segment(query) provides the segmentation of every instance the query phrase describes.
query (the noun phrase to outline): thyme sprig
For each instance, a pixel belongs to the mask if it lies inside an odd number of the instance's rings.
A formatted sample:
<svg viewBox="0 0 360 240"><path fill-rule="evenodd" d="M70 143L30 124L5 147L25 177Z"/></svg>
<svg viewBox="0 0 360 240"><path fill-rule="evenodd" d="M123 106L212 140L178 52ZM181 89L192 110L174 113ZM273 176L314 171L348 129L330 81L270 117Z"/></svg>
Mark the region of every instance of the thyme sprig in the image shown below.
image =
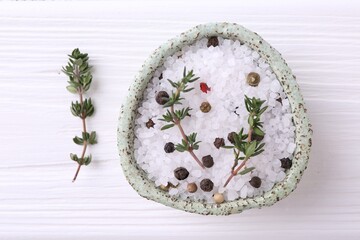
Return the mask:
<svg viewBox="0 0 360 240"><path fill-rule="evenodd" d="M247 134L244 134L244 128L241 129L239 133L233 133L232 136L234 140L232 145L222 147L228 149L233 149L234 157L234 163L231 169L231 173L224 185L225 188L232 178L238 174L243 175L249 173L255 169L254 167L242 169L250 158L261 154L264 150L265 143L261 143L262 140L252 140L252 135L255 134L259 136L264 136L264 131L262 130L263 124L260 119L262 114L267 110L267 106L263 107L262 106L265 101L261 100L257 98L250 98L245 95L245 106L249 114L248 118L249 130ZM241 162L239 166L239 161Z"/></svg>
<svg viewBox="0 0 360 240"><path fill-rule="evenodd" d="M177 126L182 136L182 142L176 145L176 151L183 152L187 151L202 168L206 168L204 166L197 156L195 155L194 150L198 150L200 141L196 141L197 134L193 133L189 135L186 135L182 126L181 121L186 117L191 115L189 113L192 109L188 107L177 110L173 106L182 104L181 100L185 100L181 96L182 93L190 92L193 88L188 86L188 84L194 82L200 78L195 76L192 70L187 72L185 66L183 73L183 77L179 82L174 82L168 78L168 80L171 85L176 90L171 92L171 95L168 100L163 107L168 108L166 112L160 120L168 123L161 128L161 130L165 130Z"/></svg>
<svg viewBox="0 0 360 240"><path fill-rule="evenodd" d="M197 133L193 133L187 136L186 135L187 140L186 142L183 138L182 141L182 143L177 144L175 147L176 150L180 152L183 152L188 150L189 149L198 150L199 148L199 143L202 141L196 141Z"/></svg>
<svg viewBox="0 0 360 240"><path fill-rule="evenodd" d="M70 153L70 159L78 163L78 167L74 177L73 182L75 181L82 165L89 165L92 159L92 155L85 156L88 145L92 145L97 143L97 137L95 131L87 132L86 123L85 119L93 115L94 111L94 107L92 103L91 98L87 99L82 96L89 90L92 80L91 68L88 63L88 54L82 53L76 47L69 56L69 62L62 70L69 78L67 89L70 93L79 95L79 101L72 102L70 108L71 112L75 117L79 117L82 121L82 132L81 137L77 136L73 138L74 143L78 145L82 145L83 149L80 158L76 154Z"/></svg>

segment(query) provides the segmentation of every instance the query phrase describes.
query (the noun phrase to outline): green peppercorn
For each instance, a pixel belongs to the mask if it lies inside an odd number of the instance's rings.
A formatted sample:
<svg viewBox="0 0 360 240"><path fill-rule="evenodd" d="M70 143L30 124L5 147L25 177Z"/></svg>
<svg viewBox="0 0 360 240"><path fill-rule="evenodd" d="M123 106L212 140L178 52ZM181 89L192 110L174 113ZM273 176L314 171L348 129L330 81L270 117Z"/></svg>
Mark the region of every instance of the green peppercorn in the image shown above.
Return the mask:
<svg viewBox="0 0 360 240"><path fill-rule="evenodd" d="M248 84L253 87L259 86L258 85L260 81L260 75L258 73L254 72L250 72L247 76L247 80L246 78Z"/></svg>
<svg viewBox="0 0 360 240"><path fill-rule="evenodd" d="M145 124L148 129L151 128L153 128L155 124L152 119L149 119L147 123L146 121L146 124Z"/></svg>
<svg viewBox="0 0 360 240"><path fill-rule="evenodd" d="M228 139L230 143L234 144L235 143L234 139L234 135L238 134L235 132L230 132L227 137L227 139Z"/></svg>
<svg viewBox="0 0 360 240"><path fill-rule="evenodd" d="M175 151L175 147L174 143L170 142L166 143L164 147L164 151L167 153L171 153Z"/></svg>
<svg viewBox="0 0 360 240"><path fill-rule="evenodd" d="M292 165L292 160L291 160L288 158L284 158L280 159L281 163L281 167L285 169L290 169Z"/></svg>
<svg viewBox="0 0 360 240"><path fill-rule="evenodd" d="M254 187L254 188L258 188L260 187L262 182L260 178L256 176L252 177L250 181L249 180L250 185Z"/></svg>
<svg viewBox="0 0 360 240"><path fill-rule="evenodd" d="M218 149L223 146L225 145L224 139L222 138L216 138L214 142L214 146Z"/></svg>
<svg viewBox="0 0 360 240"><path fill-rule="evenodd" d="M156 101L159 105L163 105L169 100L169 96L167 92L165 91L159 91L157 94L155 99Z"/></svg>
<svg viewBox="0 0 360 240"><path fill-rule="evenodd" d="M197 187L196 183L189 183L187 186L187 190L189 193L193 193L196 192L198 187Z"/></svg>
<svg viewBox="0 0 360 240"><path fill-rule="evenodd" d="M200 106L200 110L205 113L207 113L211 110L211 106L209 102L203 102Z"/></svg>
<svg viewBox="0 0 360 240"><path fill-rule="evenodd" d="M183 180L187 178L189 175L189 173L187 169L183 167L179 167L174 170L174 174L175 178L179 180Z"/></svg>
<svg viewBox="0 0 360 240"><path fill-rule="evenodd" d="M203 191L208 192L212 191L214 186L214 183L209 179L203 179L200 183L200 187Z"/></svg>
<svg viewBox="0 0 360 240"><path fill-rule="evenodd" d="M207 47L213 46L214 47L218 46L219 45L219 41L217 37L215 36L211 36L208 40Z"/></svg>
<svg viewBox="0 0 360 240"><path fill-rule="evenodd" d="M202 160L203 165L207 168L211 168L214 164L213 157L211 155L207 155L203 157Z"/></svg>

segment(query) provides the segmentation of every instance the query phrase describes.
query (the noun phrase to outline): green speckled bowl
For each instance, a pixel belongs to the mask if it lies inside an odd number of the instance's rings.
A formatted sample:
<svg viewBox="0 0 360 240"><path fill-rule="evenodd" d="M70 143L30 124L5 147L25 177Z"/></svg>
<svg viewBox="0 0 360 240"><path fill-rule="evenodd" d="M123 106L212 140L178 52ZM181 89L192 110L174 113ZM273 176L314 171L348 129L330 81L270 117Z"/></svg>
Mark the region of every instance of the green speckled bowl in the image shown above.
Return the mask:
<svg viewBox="0 0 360 240"><path fill-rule="evenodd" d="M273 48L257 34L237 24L225 23L211 23L197 26L175 38L170 40L155 50L145 62L135 78L125 102L121 109L118 127L118 131L117 142L123 170L126 177L131 186L143 197L171 207L194 213L209 215L227 215L235 213L239 213L246 209L257 208L264 206L269 206L285 197L293 191L300 180L308 162L311 145L311 137L312 133L311 126L307 117L303 99L294 75L278 51ZM296 128L296 149L294 154L293 165L286 173L286 177L283 181L278 183L269 191L260 196L249 198L236 200L219 204L212 203L212 204L201 201L181 200L171 196L166 192L161 190L155 186L154 182L149 180L145 172L138 166L134 157L134 130L136 113L144 91L155 70L164 63L165 59L183 48L184 46L189 45L200 39L209 37L211 36L219 36L230 39L237 40L255 50L269 63L284 89L290 102L294 121Z"/></svg>

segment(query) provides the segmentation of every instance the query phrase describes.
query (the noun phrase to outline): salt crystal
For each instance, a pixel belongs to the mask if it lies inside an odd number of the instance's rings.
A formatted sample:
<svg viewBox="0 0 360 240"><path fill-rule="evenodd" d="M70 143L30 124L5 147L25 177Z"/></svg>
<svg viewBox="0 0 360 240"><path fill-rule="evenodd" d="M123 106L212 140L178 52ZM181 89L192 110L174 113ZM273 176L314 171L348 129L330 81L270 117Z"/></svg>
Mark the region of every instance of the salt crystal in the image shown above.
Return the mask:
<svg viewBox="0 0 360 240"><path fill-rule="evenodd" d="M280 81L275 80L271 82L270 89L272 92L279 92L281 88L281 86L279 82Z"/></svg>
<svg viewBox="0 0 360 240"><path fill-rule="evenodd" d="M236 191L232 190L228 190L227 193L227 199L228 201L232 201L239 197L239 195Z"/></svg>
<svg viewBox="0 0 360 240"><path fill-rule="evenodd" d="M288 147L287 148L287 152L291 154L293 153L296 147L296 144L294 143L289 143Z"/></svg>
<svg viewBox="0 0 360 240"><path fill-rule="evenodd" d="M286 175L282 170L281 172L279 172L276 178L276 182L280 182L280 181L284 180L284 179Z"/></svg>
<svg viewBox="0 0 360 240"><path fill-rule="evenodd" d="M242 198L246 198L247 194L248 187L246 185L244 186L243 187L240 192L240 197Z"/></svg>
<svg viewBox="0 0 360 240"><path fill-rule="evenodd" d="M193 177L194 177L198 178L202 176L202 171L200 170L193 170L195 171L191 171L193 172L191 173Z"/></svg>
<svg viewBox="0 0 360 240"><path fill-rule="evenodd" d="M178 193L178 189L176 188L170 188L169 190L169 194L172 195L174 195Z"/></svg>

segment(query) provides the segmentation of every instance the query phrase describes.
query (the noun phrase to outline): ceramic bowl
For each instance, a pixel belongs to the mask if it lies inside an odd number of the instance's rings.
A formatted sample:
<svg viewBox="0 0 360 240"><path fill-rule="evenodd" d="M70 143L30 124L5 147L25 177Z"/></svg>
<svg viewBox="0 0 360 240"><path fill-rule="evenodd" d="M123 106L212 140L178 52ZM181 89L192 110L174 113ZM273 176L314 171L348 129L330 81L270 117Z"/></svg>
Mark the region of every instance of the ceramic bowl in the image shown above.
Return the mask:
<svg viewBox="0 0 360 240"><path fill-rule="evenodd" d="M143 197L171 207L189 212L207 215L227 215L235 213L239 213L247 209L269 206L284 198L294 190L299 182L307 166L311 145L311 138L312 132L310 123L306 113L304 102L294 75L289 67L278 51L272 47L256 33L249 30L240 25L233 23L210 23L199 25L193 28L168 41L155 50L145 62L138 73L129 89L129 93L121 109L117 133L117 139L122 168L125 175L131 186ZM137 109L142 100L143 93L149 81L153 76L156 69L163 65L165 59L181 49L185 46L190 45L200 39L212 36L221 36L219 37L240 41L259 53L268 63L279 80L290 102L293 119L296 129L296 148L294 154L293 163L291 169L287 170L285 179L277 184L269 191L260 196L225 202L221 204L207 203L203 201L183 200L171 196L166 192L155 186L154 182L148 179L146 173L138 166L134 157L134 131Z"/></svg>

